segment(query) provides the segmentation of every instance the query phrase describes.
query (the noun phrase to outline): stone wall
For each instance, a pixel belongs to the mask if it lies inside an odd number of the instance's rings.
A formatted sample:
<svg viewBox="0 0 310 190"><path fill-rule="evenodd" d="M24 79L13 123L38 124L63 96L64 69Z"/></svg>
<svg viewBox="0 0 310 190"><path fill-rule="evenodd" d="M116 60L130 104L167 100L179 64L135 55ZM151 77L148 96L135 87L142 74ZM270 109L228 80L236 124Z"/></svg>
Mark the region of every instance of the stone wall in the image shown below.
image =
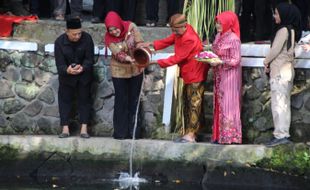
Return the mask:
<svg viewBox="0 0 310 190"><path fill-rule="evenodd" d="M0 62L1 66L0 77L0 84L1 88L0 95L0 134L58 134L60 129L59 124L58 99L57 97L58 87L58 78L55 64L54 57L50 55L45 55L39 52L23 52L0 50ZM108 60L102 58L94 57L98 60L95 66L94 72L95 80L92 85L92 97L93 103L91 129L91 134L98 136L110 136L112 129L112 119L114 99L114 91L109 72ZM144 124L146 131L145 135L150 136L159 124L160 120L160 113L162 109L163 79L163 72L155 72L151 75L145 75L144 89L141 104L144 111L143 118ZM78 125L75 119L76 115L73 111L72 128L73 134L78 131Z"/></svg>
<svg viewBox="0 0 310 190"><path fill-rule="evenodd" d="M49 21L40 20L36 23L30 23L26 22L15 26L13 36L5 40L24 41L30 41L38 44L38 52L26 51L19 51L0 49L0 86L4 87L0 94L0 134L55 134L60 133L57 91L58 93L58 76L53 53L45 51L45 44L53 44L55 39L64 31L65 26L65 22ZM103 55L98 56L98 53L94 58L96 63L94 71L95 80L92 86L93 102L91 129L91 134L97 136L111 136L112 126L112 119L114 99L114 92L109 69L109 59L105 59ZM158 71L145 75L144 86L141 104L143 110L142 119L144 127L144 137L156 136L157 132L156 126L160 126L161 120L162 104L162 100L164 85L163 83L164 71L156 67L152 68ZM103 37L105 30L104 24L92 24L88 22L83 22L83 28L92 35L94 41L96 46L103 44ZM170 31L166 28L162 28L161 33L153 33L151 28L140 28L145 40L152 40L168 35ZM78 133L79 127L75 118L77 114L73 113L73 119L71 125L71 130L73 134ZM172 51L171 47L168 51Z"/></svg>
<svg viewBox="0 0 310 190"><path fill-rule="evenodd" d="M270 87L268 79L264 73L263 68L249 68L243 67L243 91L242 122L244 130L243 129L244 134L250 142L259 143L264 142L272 136L273 127L270 97ZM310 91L309 87L310 83L309 79L310 75L310 69L295 69L295 77L291 100L291 109L292 117L290 133L292 137L292 140L300 142L309 141L310 129L310 111L309 107L310 99L309 100Z"/></svg>
<svg viewBox="0 0 310 190"><path fill-rule="evenodd" d="M53 54L47 54L44 50L44 45L50 43L62 32L63 25L52 21L33 24L23 24L16 27L14 35L10 40L24 40L37 42L39 47L37 52L24 52L0 49L0 104L0 134L56 134L60 132L57 94L58 86L57 73ZM255 143L261 143L271 139L273 126L270 106L270 88L262 67L243 67L243 97L242 118L244 142ZM96 56L96 63L94 72L95 80L92 86L92 95L93 103L91 127L91 136L111 136L112 130L112 118L114 99L114 91L108 66L109 60ZM145 76L142 96L141 100L144 137L149 138L167 138L161 123L163 109L164 83L165 70L155 66ZM310 133L310 117L309 69L296 69L296 74L292 99L292 116L291 133L293 141L309 141ZM212 74L211 69L206 83L207 89L205 95L205 109L206 126L201 133L210 133L211 129L213 109ZM151 40L164 37L170 32L168 28L142 28L141 31L146 40ZM96 45L101 44L104 27L100 25L93 25L89 23L83 23L84 28L92 34ZM77 133L79 129L75 113L73 113L71 128L73 134ZM172 52L171 48L165 52Z"/></svg>

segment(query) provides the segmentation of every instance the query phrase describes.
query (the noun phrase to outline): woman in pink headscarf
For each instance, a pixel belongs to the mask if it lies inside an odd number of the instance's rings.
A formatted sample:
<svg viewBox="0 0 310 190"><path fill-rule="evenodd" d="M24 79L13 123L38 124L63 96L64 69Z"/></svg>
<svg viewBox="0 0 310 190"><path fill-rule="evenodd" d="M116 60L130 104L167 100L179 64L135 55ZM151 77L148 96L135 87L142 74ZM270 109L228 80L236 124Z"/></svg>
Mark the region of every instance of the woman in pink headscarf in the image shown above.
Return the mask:
<svg viewBox="0 0 310 190"><path fill-rule="evenodd" d="M123 139L132 138L135 134L135 139L140 137L140 126L138 122L136 133L133 135L136 111L139 99L143 77L143 69L137 67L132 56L137 44L144 41L137 27L133 22L127 21L123 21L116 12L111 11L106 15L105 23L107 31L105 35L105 45L112 51L112 57L110 63L113 84L115 91L115 96L113 120L114 131L113 136L116 139Z"/></svg>
<svg viewBox="0 0 310 190"><path fill-rule="evenodd" d="M213 127L212 142L222 144L238 144L242 142L242 128L240 116L241 104L241 88L242 84L241 71L241 57L240 48L241 50L240 33L238 19L235 13L228 11L219 14L215 19L216 23L217 34L212 46L213 50L219 57L220 61L213 63L209 63L213 66L214 76L214 116Z"/></svg>

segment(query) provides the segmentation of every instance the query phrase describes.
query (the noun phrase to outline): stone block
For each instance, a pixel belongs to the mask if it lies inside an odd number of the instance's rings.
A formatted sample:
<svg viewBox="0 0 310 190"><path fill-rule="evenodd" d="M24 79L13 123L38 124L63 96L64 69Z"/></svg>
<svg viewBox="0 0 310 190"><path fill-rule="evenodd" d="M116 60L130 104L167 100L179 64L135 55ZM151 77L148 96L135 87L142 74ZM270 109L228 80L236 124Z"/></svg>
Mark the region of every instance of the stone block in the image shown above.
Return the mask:
<svg viewBox="0 0 310 190"><path fill-rule="evenodd" d="M6 71L6 67L12 62L12 58L11 60L10 58L7 54L6 52L0 52L0 71L4 72Z"/></svg>
<svg viewBox="0 0 310 190"><path fill-rule="evenodd" d="M43 118L39 118L37 122L38 127L39 131L42 131L42 134L53 134L52 131L52 126L51 128L52 124L51 121L49 119L45 118L41 117Z"/></svg>
<svg viewBox="0 0 310 190"><path fill-rule="evenodd" d="M15 91L18 96L26 100L30 101L34 99L38 95L40 90L39 87L33 84L21 83L17 83L15 86Z"/></svg>
<svg viewBox="0 0 310 190"><path fill-rule="evenodd" d="M48 116L52 117L59 118L59 110L58 105L56 106L47 106L43 108L43 114L44 116Z"/></svg>
<svg viewBox="0 0 310 190"><path fill-rule="evenodd" d="M5 128L7 125L6 119L2 116L0 114L0 128Z"/></svg>
<svg viewBox="0 0 310 190"><path fill-rule="evenodd" d="M45 59L41 61L41 63L38 68L39 68L44 71L49 72L53 74L57 74L58 73L57 71L56 62L55 64L55 59L52 57L46 57Z"/></svg>
<svg viewBox="0 0 310 190"><path fill-rule="evenodd" d="M98 111L102 109L103 107L104 100L100 98L95 98L97 99L94 99L93 107L94 111Z"/></svg>
<svg viewBox="0 0 310 190"><path fill-rule="evenodd" d="M41 61L40 56L35 55L37 54L30 53L26 53L22 56L21 61L21 63L24 67L29 68L34 68L38 66Z"/></svg>
<svg viewBox="0 0 310 190"><path fill-rule="evenodd" d="M98 89L96 93L97 94L97 98L106 98L112 96L114 94L114 90L112 86L112 83L106 82L108 81L103 81L103 82L99 84Z"/></svg>
<svg viewBox="0 0 310 190"><path fill-rule="evenodd" d="M55 100L55 93L54 93L52 88L50 87L46 87L43 91L38 97L38 99L48 104L53 104Z"/></svg>
<svg viewBox="0 0 310 190"><path fill-rule="evenodd" d="M304 94L302 91L301 93L292 95L291 98L291 106L296 109L298 110L302 108L304 104Z"/></svg>
<svg viewBox="0 0 310 190"><path fill-rule="evenodd" d="M7 114L14 114L16 113L25 107L25 105L18 99L8 99L4 101L3 106L3 112Z"/></svg>
<svg viewBox="0 0 310 190"><path fill-rule="evenodd" d="M22 79L23 80L28 82L32 82L34 78L32 70L24 68L22 68L20 72Z"/></svg>
<svg viewBox="0 0 310 190"><path fill-rule="evenodd" d="M19 70L21 69L15 67L15 66L10 65L10 67L9 65L6 69L6 72L3 73L3 78L7 79L9 81L13 81L15 82L19 80L20 78L20 74Z"/></svg>
<svg viewBox="0 0 310 190"><path fill-rule="evenodd" d="M290 128L290 132L291 138L294 142L305 142L309 141L310 131L310 127L308 123L293 123Z"/></svg>
<svg viewBox="0 0 310 190"><path fill-rule="evenodd" d="M263 92L262 93L260 97L259 96L259 101L264 105L268 104L268 101L270 101L271 97L270 91L265 91Z"/></svg>
<svg viewBox="0 0 310 190"><path fill-rule="evenodd" d="M305 102L304 106L306 110L310 111L310 97L308 97L305 101Z"/></svg>
<svg viewBox="0 0 310 190"><path fill-rule="evenodd" d="M252 100L254 100L260 97L261 96L261 92L253 85L246 91L246 95L247 99Z"/></svg>
<svg viewBox="0 0 310 190"><path fill-rule="evenodd" d="M264 117L259 117L253 124L253 125L255 128L256 129L259 131L264 131L268 130L266 128L267 119Z"/></svg>
<svg viewBox="0 0 310 190"><path fill-rule="evenodd" d="M11 126L17 134L18 133L22 133L32 128L34 122L28 117L23 113L20 113L14 116L13 117L11 122Z"/></svg>
<svg viewBox="0 0 310 190"><path fill-rule="evenodd" d="M15 95L12 90L11 87L12 85L10 84L12 83L6 80L0 80L0 84L1 88L0 93L0 99L10 98L15 97Z"/></svg>
<svg viewBox="0 0 310 190"><path fill-rule="evenodd" d="M34 101L25 107L25 109L23 110L25 114L26 114L31 117L33 117L39 114L41 111L43 107L43 105L40 101L36 100L37 101Z"/></svg>
<svg viewBox="0 0 310 190"><path fill-rule="evenodd" d="M48 83L49 83L50 79L52 78L53 74L46 72L43 70L36 68L35 71L35 81L37 85L42 86Z"/></svg>
<svg viewBox="0 0 310 190"><path fill-rule="evenodd" d="M261 92L264 92L267 88L268 84L268 80L262 79L264 78L258 78L260 79L256 79L254 82L254 85L256 88L257 89Z"/></svg>

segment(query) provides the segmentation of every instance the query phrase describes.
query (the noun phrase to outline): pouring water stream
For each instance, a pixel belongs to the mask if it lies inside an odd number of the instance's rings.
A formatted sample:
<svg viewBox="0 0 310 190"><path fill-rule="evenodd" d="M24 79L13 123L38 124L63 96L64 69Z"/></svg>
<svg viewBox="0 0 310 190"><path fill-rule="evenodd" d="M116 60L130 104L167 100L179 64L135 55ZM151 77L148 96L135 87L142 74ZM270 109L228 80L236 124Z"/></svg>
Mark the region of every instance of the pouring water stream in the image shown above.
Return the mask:
<svg viewBox="0 0 310 190"><path fill-rule="evenodd" d="M138 117L140 102L141 97L143 89L144 81L144 71L143 73L143 77L141 85L140 92L137 105L135 116L134 126L132 139L131 141L131 145L129 163L129 174L125 172L121 172L119 178L113 181L118 181L121 189L128 189L126 188L130 187L130 190L133 186L135 189L138 189L139 183L146 183L147 181L147 180L143 178L139 178L139 172L136 172L133 176L133 155L135 139L135 135L137 126Z"/></svg>

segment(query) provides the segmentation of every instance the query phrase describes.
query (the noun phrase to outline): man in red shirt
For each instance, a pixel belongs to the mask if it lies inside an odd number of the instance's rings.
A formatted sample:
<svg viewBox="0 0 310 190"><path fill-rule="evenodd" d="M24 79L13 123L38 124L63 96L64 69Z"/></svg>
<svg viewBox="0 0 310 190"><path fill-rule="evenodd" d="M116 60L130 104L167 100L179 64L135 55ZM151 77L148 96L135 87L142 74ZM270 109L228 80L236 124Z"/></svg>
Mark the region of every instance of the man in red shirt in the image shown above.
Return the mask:
<svg viewBox="0 0 310 190"><path fill-rule="evenodd" d="M179 14L175 14L170 19L170 25L172 32L172 34L166 38L149 42L141 43L140 46L153 46L156 51L174 45L175 54L165 59L160 59L156 61L151 61L150 64L154 63L158 63L160 67L165 68L177 64L180 69L180 76L185 83L183 92L184 106L185 132L184 136L175 140L177 142L196 142L196 134L200 127L201 127L204 115L202 106L204 93L204 82L206 78L209 67L208 65L194 59L195 56L203 50L202 43L198 35L192 27L192 26L187 23L185 15Z"/></svg>

